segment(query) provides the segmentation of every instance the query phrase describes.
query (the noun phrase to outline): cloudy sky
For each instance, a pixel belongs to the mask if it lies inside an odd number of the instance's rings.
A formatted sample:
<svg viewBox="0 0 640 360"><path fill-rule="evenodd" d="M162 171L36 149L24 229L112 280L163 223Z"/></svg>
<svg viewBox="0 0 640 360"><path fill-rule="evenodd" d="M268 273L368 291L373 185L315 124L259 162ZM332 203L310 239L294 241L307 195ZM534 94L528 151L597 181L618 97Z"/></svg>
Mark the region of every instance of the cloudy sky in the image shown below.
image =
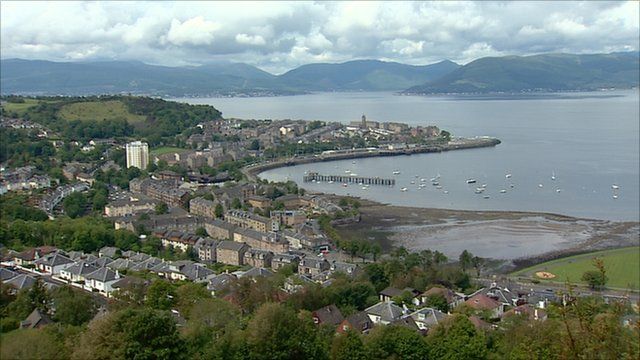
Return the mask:
<svg viewBox="0 0 640 360"><path fill-rule="evenodd" d="M446 58L463 64L479 57L501 55L522 55L549 52L586 53L639 50L639 2L539 2L232 2L15 2L3 0L0 4L0 54L2 58L42 59L60 61L105 60L135 60L169 66L192 65L219 60L245 62L275 73L280 73L302 64L314 62L338 62L356 59L379 59L415 64L429 64Z"/></svg>

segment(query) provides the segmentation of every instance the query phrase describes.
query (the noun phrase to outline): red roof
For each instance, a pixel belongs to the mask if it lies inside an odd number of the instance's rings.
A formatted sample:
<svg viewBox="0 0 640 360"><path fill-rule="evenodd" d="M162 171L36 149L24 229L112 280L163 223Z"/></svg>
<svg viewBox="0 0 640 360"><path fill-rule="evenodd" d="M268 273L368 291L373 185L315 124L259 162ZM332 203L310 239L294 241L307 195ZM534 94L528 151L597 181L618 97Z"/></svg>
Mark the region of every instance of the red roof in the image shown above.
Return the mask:
<svg viewBox="0 0 640 360"><path fill-rule="evenodd" d="M492 310L498 308L502 304L497 301L483 294L477 294L472 297L464 303L474 309L481 310Z"/></svg>

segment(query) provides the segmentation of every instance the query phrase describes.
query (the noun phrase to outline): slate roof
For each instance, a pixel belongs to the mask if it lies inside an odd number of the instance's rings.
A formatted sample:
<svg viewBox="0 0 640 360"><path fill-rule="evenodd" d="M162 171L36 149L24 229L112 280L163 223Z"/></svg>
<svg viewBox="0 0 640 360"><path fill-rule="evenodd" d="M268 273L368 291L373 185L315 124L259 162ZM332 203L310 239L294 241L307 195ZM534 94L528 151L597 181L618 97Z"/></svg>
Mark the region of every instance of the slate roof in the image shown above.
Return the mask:
<svg viewBox="0 0 640 360"><path fill-rule="evenodd" d="M318 320L318 324L324 324L337 325L341 323L344 319L343 315L337 307L333 304L332 304L316 310L312 312L313 317Z"/></svg>
<svg viewBox="0 0 640 360"><path fill-rule="evenodd" d="M5 281L14 277L18 275L19 274L15 272L4 268L0 268L0 280L4 282Z"/></svg>
<svg viewBox="0 0 640 360"><path fill-rule="evenodd" d="M479 310L492 310L499 307L501 303L481 293L475 295L466 301L465 300L465 304L469 305L471 308Z"/></svg>
<svg viewBox="0 0 640 360"><path fill-rule="evenodd" d="M420 330L418 326L412 317L405 317L403 318L397 319L391 322L389 325L400 326L416 331Z"/></svg>
<svg viewBox="0 0 640 360"><path fill-rule="evenodd" d="M262 276L263 277L269 277L274 275L275 274L271 271L267 269L258 267L255 267L243 273L240 277L245 277L254 278Z"/></svg>
<svg viewBox="0 0 640 360"><path fill-rule="evenodd" d="M36 282L36 278L29 275L24 274L20 274L10 279L5 282L6 284L10 284L18 290L19 290L32 287Z"/></svg>
<svg viewBox="0 0 640 360"><path fill-rule="evenodd" d="M380 316L382 321L391 322L399 318L403 315L403 309L389 300L384 302L380 302L364 310L368 314Z"/></svg>
<svg viewBox="0 0 640 360"><path fill-rule="evenodd" d="M35 264L39 264L53 266L63 265L66 264L73 263L73 260L61 254L57 253L53 253L44 256L35 261Z"/></svg>
<svg viewBox="0 0 640 360"><path fill-rule="evenodd" d="M423 308L416 311L409 315L412 318L417 322L422 322L426 327L431 327L436 325L445 319L448 315L438 310L431 308Z"/></svg>
<svg viewBox="0 0 640 360"><path fill-rule="evenodd" d="M218 291L224 288L232 281L236 279L236 276L230 274L224 273L223 273L209 279L209 281L207 285L207 289L210 291Z"/></svg>
<svg viewBox="0 0 640 360"><path fill-rule="evenodd" d="M80 275L85 276L97 270L96 266L91 265L87 262L83 261L79 261L64 270L64 271L69 273L73 275Z"/></svg>
<svg viewBox="0 0 640 360"><path fill-rule="evenodd" d="M116 277L116 273L112 270L108 268L103 267L87 275L86 274L86 279L92 279L97 280L104 283L107 282L112 281L117 279Z"/></svg>
<svg viewBox="0 0 640 360"><path fill-rule="evenodd" d="M121 278L112 284L112 288L122 288L130 286L136 284L148 284L148 281L144 279L137 277L131 276L127 276Z"/></svg>
<svg viewBox="0 0 640 360"><path fill-rule="evenodd" d="M244 243L232 241L221 241L218 245L218 249L226 250L239 251L244 247L248 246Z"/></svg>
<svg viewBox="0 0 640 360"><path fill-rule="evenodd" d="M214 273L213 271L205 267L195 264L184 265L180 270L180 272L185 275L188 279L192 280L202 279Z"/></svg>
<svg viewBox="0 0 640 360"><path fill-rule="evenodd" d="M137 263L133 262L133 261L123 258L119 258L110 263L105 267L107 267L114 270L121 270L130 269L134 267Z"/></svg>
<svg viewBox="0 0 640 360"><path fill-rule="evenodd" d="M99 250L99 254L101 257L106 256L112 258L114 258L118 249L119 248L113 247L107 247L105 246Z"/></svg>
<svg viewBox="0 0 640 360"><path fill-rule="evenodd" d="M99 258L93 262L93 265L99 268L105 267L110 263L114 261L112 258L105 256Z"/></svg>
<svg viewBox="0 0 640 360"><path fill-rule="evenodd" d="M25 320L21 321L20 326L22 328L36 328L50 323L53 321L47 315L42 313L36 308L31 313Z"/></svg>
<svg viewBox="0 0 640 360"><path fill-rule="evenodd" d="M372 328L374 325L369 317L365 311L361 311L356 313L355 313L346 318L346 322L350 324L353 330L363 332Z"/></svg>

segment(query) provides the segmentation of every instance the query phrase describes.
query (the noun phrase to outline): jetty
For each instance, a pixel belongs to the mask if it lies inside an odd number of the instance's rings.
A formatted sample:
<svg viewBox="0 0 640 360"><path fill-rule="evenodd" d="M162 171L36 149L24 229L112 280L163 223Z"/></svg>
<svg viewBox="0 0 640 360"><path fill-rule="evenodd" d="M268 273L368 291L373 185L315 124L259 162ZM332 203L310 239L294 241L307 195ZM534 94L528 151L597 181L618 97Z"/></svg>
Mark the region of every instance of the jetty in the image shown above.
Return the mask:
<svg viewBox="0 0 640 360"><path fill-rule="evenodd" d="M334 175L323 175L316 172L311 172L303 176L303 182L319 181L323 181L328 182L330 181L342 183L353 183L367 185L376 185L395 186L395 179L386 179L378 177L364 177L356 176Z"/></svg>

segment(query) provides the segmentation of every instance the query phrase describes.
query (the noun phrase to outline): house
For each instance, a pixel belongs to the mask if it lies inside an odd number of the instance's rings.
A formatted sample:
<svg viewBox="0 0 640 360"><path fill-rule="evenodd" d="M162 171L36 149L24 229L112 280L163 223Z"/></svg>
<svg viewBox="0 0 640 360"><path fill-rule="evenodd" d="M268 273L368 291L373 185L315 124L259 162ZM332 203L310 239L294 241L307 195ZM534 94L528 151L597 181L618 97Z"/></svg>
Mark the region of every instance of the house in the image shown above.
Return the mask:
<svg viewBox="0 0 640 360"><path fill-rule="evenodd" d="M352 277L358 274L358 266L354 264L342 262L338 262L334 260L331 264L329 269L331 273L340 272Z"/></svg>
<svg viewBox="0 0 640 360"><path fill-rule="evenodd" d="M16 276L4 282L4 283L9 285L14 288L16 293L21 290L31 288L37 281L35 277L28 275L24 274L20 274Z"/></svg>
<svg viewBox="0 0 640 360"><path fill-rule="evenodd" d="M162 245L165 247L173 247L174 249L178 249L186 253L189 249L194 247L197 242L200 238L199 236L192 234L176 230L168 230L166 231L153 232L155 236L161 239Z"/></svg>
<svg viewBox="0 0 640 360"><path fill-rule="evenodd" d="M371 320L366 312L363 311L352 314L341 322L338 327L337 330L338 333L342 333L346 332L350 330L361 333L367 333L372 327L373 329L374 324Z"/></svg>
<svg viewBox="0 0 640 360"><path fill-rule="evenodd" d="M292 227L299 224L305 223L307 219L305 212L298 210L285 210L281 211L270 211L270 218L275 221L276 221L283 226L288 226Z"/></svg>
<svg viewBox="0 0 640 360"><path fill-rule="evenodd" d="M379 292L379 299L384 302L391 301L397 297L401 297L408 293L412 300L415 305L419 305L420 301L419 298L420 292L412 288L399 289L392 287L388 287Z"/></svg>
<svg viewBox="0 0 640 360"><path fill-rule="evenodd" d="M482 331L491 329L491 325L480 318L476 316L469 316L469 320L474 326L477 330Z"/></svg>
<svg viewBox="0 0 640 360"><path fill-rule="evenodd" d="M70 266L66 268L61 270L59 277L68 281L77 283L82 282L86 282L86 276L92 273L97 270L97 268L85 261L79 261Z"/></svg>
<svg viewBox="0 0 640 360"><path fill-rule="evenodd" d="M125 258L119 258L110 263L105 266L113 270L124 270L131 269L139 263L135 262Z"/></svg>
<svg viewBox="0 0 640 360"><path fill-rule="evenodd" d="M234 233L233 240L237 242L242 242L246 243L253 248L269 251L276 253L287 253L289 250L289 244L286 240L280 233L270 232L263 232L252 229L244 228L239 228Z"/></svg>
<svg viewBox="0 0 640 360"><path fill-rule="evenodd" d="M304 201L302 200L300 196L293 194L287 194L289 195L284 195L277 198L274 200L283 203L284 207L287 209L297 209L305 205Z"/></svg>
<svg viewBox="0 0 640 360"><path fill-rule="evenodd" d="M139 271L150 270L154 267L162 263L163 261L157 258L153 257L151 257L147 258L147 259L137 263L133 262L133 265L127 268L135 271Z"/></svg>
<svg viewBox="0 0 640 360"><path fill-rule="evenodd" d="M374 324L381 324L385 325L390 323L402 317L404 313L402 308L390 301L382 301L364 310Z"/></svg>
<svg viewBox="0 0 640 360"><path fill-rule="evenodd" d="M18 273L2 267L1 269L0 267L0 281L5 282L10 279L13 278L18 275Z"/></svg>
<svg viewBox="0 0 640 360"><path fill-rule="evenodd" d="M189 205L189 212L192 214L201 216L212 219L216 218L215 212L216 202L202 198L203 197L198 197L190 200Z"/></svg>
<svg viewBox="0 0 640 360"><path fill-rule="evenodd" d="M237 277L234 275L226 273L223 273L209 278L207 285L207 290L210 291L212 296L216 296L216 293L228 287L231 282L237 280Z"/></svg>
<svg viewBox="0 0 640 360"><path fill-rule="evenodd" d="M272 252L268 251L251 248L244 254L244 264L254 267L261 268L267 268L271 267L273 256L274 256Z"/></svg>
<svg viewBox="0 0 640 360"><path fill-rule="evenodd" d="M459 305L464 302L464 297L449 289L442 287L436 286L429 289L420 295L420 303L425 304L430 296L441 296L445 298L449 307L449 309L453 309Z"/></svg>
<svg viewBox="0 0 640 360"><path fill-rule="evenodd" d="M58 275L62 269L72 265L74 261L67 257L59 253L55 252L46 255L34 261L34 264L39 271L47 274Z"/></svg>
<svg viewBox="0 0 640 360"><path fill-rule="evenodd" d="M250 248L247 244L239 242L231 241L222 241L218 244L217 251L217 261L225 264L234 265L244 265L244 255Z"/></svg>
<svg viewBox="0 0 640 360"><path fill-rule="evenodd" d="M527 304L521 305L509 310L504 313L502 317L503 319L507 318L511 316L523 316L531 320L539 321L543 321L547 319L547 314L545 310L537 308Z"/></svg>
<svg viewBox="0 0 640 360"><path fill-rule="evenodd" d="M218 242L211 238L207 237L205 238L199 238L194 247L194 248L197 253L199 260L203 262L208 263L216 262L217 258L217 253L216 249L217 249Z"/></svg>
<svg viewBox="0 0 640 360"><path fill-rule="evenodd" d="M304 288L304 286L315 283L311 279L305 276L298 274L294 274L285 279L283 286L283 290L288 293L294 293Z"/></svg>
<svg viewBox="0 0 640 360"><path fill-rule="evenodd" d="M414 312L409 315L415 322L420 330L427 331L437 325L447 317L448 315L436 309L430 308L423 308Z"/></svg>
<svg viewBox="0 0 640 360"><path fill-rule="evenodd" d="M236 226L225 221L217 219L207 220L204 225L204 227L210 237L221 240L232 240L233 238L234 231L236 228Z"/></svg>
<svg viewBox="0 0 640 360"><path fill-rule="evenodd" d="M229 210L225 215L225 221L243 228L253 229L260 232L275 231L279 231L279 223L275 220L251 213L240 210Z"/></svg>
<svg viewBox="0 0 640 360"><path fill-rule="evenodd" d="M271 261L271 268L276 271L285 266L291 265L297 268L301 258L297 255L287 254L275 254Z"/></svg>
<svg viewBox="0 0 640 360"><path fill-rule="evenodd" d="M99 257L105 257L105 256L113 259L117 257L120 252L118 248L116 247L110 247L106 246L102 248L101 248L98 253Z"/></svg>
<svg viewBox="0 0 640 360"><path fill-rule="evenodd" d="M312 312L312 317L315 324L318 325L327 324L332 326L336 326L340 324L344 319L343 315L337 307L333 304L332 304L316 310Z"/></svg>
<svg viewBox="0 0 640 360"><path fill-rule="evenodd" d="M239 278L247 277L248 278L254 279L258 277L270 277L274 275L275 274L271 271L267 269L260 267L253 267L253 268L238 275Z"/></svg>
<svg viewBox="0 0 640 360"><path fill-rule="evenodd" d="M263 210L271 206L272 203L270 199L265 197L259 196L250 196L246 198L246 202L252 207L257 208Z"/></svg>
<svg viewBox="0 0 640 360"><path fill-rule="evenodd" d="M500 318L504 311L504 305L498 301L485 295L481 293L477 293L477 294L468 299L465 304L475 310L482 311L489 311L492 318Z"/></svg>
<svg viewBox="0 0 640 360"><path fill-rule="evenodd" d="M118 291L124 295L135 296L135 289L144 289L149 285L149 281L142 278L131 276L125 276L112 283L111 287L113 291ZM140 292L143 294L145 292Z"/></svg>
<svg viewBox="0 0 640 360"><path fill-rule="evenodd" d="M50 246L42 246L23 251L17 254L14 258L14 263L19 266L32 265L34 264L34 261L46 255L54 252L58 250L57 248Z"/></svg>
<svg viewBox="0 0 640 360"><path fill-rule="evenodd" d="M85 276L85 285L92 289L93 291L97 291L103 294L108 295L114 290L112 286L116 281L120 279L120 276L117 270L115 272L109 268L103 267Z"/></svg>
<svg viewBox="0 0 640 360"><path fill-rule="evenodd" d="M146 213L153 212L159 202L155 200L146 197L139 194L135 195L133 194L131 196L114 200L105 205L104 214L107 217L115 217L132 216L141 213Z"/></svg>
<svg viewBox="0 0 640 360"><path fill-rule="evenodd" d="M404 327L416 332L421 331L421 330L412 317L404 317L397 319L389 323L390 326L397 326Z"/></svg>
<svg viewBox="0 0 640 360"><path fill-rule="evenodd" d="M479 292L503 304L503 307L509 307L518 306L526 303L525 299L520 297L518 294L511 291L507 287L502 288L495 283L492 283L490 287L482 290Z"/></svg>
<svg viewBox="0 0 640 360"><path fill-rule="evenodd" d="M304 275L311 277L318 275L323 272L329 270L330 266L329 262L325 259L304 258L299 262L298 269L298 273Z"/></svg>
<svg viewBox="0 0 640 360"><path fill-rule="evenodd" d="M30 329L39 328L51 323L52 321L49 316L42 312L36 308L30 314L26 319L20 322L20 329Z"/></svg>

